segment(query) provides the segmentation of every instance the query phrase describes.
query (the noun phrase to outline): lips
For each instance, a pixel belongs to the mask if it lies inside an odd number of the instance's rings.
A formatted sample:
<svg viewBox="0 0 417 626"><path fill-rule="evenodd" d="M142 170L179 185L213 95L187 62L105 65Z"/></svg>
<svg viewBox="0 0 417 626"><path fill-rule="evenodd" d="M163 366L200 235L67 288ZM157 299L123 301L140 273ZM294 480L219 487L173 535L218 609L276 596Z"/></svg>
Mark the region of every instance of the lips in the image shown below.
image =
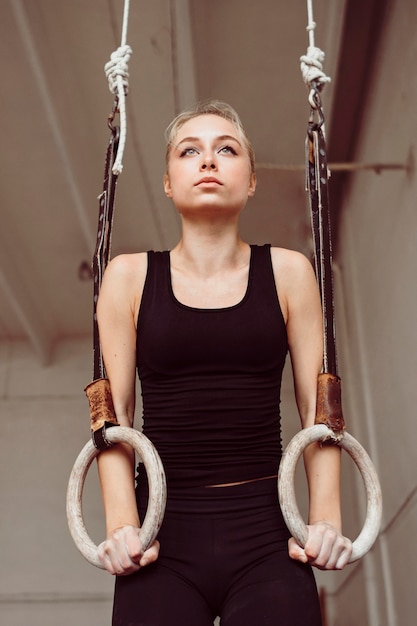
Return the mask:
<svg viewBox="0 0 417 626"><path fill-rule="evenodd" d="M222 185L222 184L217 178L213 177L205 177L201 179L196 183L196 186L203 184L207 184L212 183L220 185Z"/></svg>

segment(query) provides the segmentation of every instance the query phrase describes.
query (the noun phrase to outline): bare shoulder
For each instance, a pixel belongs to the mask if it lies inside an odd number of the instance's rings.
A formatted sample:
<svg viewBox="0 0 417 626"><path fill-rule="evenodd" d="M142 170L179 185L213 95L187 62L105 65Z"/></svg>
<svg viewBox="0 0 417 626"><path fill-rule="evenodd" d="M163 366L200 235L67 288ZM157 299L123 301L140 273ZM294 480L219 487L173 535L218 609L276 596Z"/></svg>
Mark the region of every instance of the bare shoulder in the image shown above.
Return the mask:
<svg viewBox="0 0 417 626"><path fill-rule="evenodd" d="M110 261L105 271L103 282L103 287L113 289L119 292L122 290L126 295L126 292L132 293L138 290L142 292L146 276L147 268L147 253L137 253L135 254L122 254L115 257Z"/></svg>
<svg viewBox="0 0 417 626"><path fill-rule="evenodd" d="M137 278L144 274L146 277L147 263L147 253L136 253L134 254L122 254L115 257L110 261L106 269L105 274L111 280L126 280L133 276Z"/></svg>
<svg viewBox="0 0 417 626"><path fill-rule="evenodd" d="M297 303L304 304L312 300L318 303L318 289L313 266L307 257L303 253L283 248L271 247L271 257L275 281L278 295L284 319L288 319L289 313Z"/></svg>
<svg viewBox="0 0 417 626"><path fill-rule="evenodd" d="M297 251L275 247L271 247L271 257L274 273L280 282L288 283L292 284L294 280L299 281L315 279L313 267L309 259L303 254Z"/></svg>
<svg viewBox="0 0 417 626"><path fill-rule="evenodd" d="M134 254L122 254L115 257L110 261L106 268L100 292L99 304L108 306L111 305L118 308L128 308L135 316L138 311L146 278L147 268L147 253L136 253Z"/></svg>

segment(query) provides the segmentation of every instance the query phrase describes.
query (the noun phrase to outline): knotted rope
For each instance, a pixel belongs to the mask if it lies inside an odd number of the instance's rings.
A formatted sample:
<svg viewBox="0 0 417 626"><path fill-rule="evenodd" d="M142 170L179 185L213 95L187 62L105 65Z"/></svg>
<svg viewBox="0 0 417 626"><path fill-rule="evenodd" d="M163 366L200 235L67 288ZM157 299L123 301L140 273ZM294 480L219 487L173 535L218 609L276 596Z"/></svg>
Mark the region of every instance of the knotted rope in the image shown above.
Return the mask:
<svg viewBox="0 0 417 626"><path fill-rule="evenodd" d="M317 95L326 84L331 82L331 78L326 75L323 70L323 65L325 57L325 53L319 48L315 46L314 31L316 27L313 16L312 0L307 0L308 22L306 29L309 35L309 44L306 54L300 57L300 65L303 78L306 85L310 90L308 99L312 108L316 109L317 105L316 101Z"/></svg>
<svg viewBox="0 0 417 626"><path fill-rule="evenodd" d="M323 70L323 64L325 57L325 53L317 47L313 46L308 46L306 55L302 55L300 58L300 65L303 78L306 85L310 88L309 101L310 105L314 108L316 108L315 100L313 96L315 90L312 84L316 84L316 88L321 88L331 81L331 78L326 75Z"/></svg>
<svg viewBox="0 0 417 626"><path fill-rule="evenodd" d="M121 44L118 49L111 54L110 61L107 62L104 68L105 73L108 80L110 90L115 96L115 103L113 111L113 115L110 119L110 123L113 121L114 115L118 110L120 119L120 130L119 143L116 158L112 170L113 174L118 175L122 172L123 166L122 162L126 140L127 130L126 101L126 97L129 87L128 81L129 77L128 67L128 63L132 54L132 49L126 44L128 19L129 13L129 0L125 0L122 33Z"/></svg>

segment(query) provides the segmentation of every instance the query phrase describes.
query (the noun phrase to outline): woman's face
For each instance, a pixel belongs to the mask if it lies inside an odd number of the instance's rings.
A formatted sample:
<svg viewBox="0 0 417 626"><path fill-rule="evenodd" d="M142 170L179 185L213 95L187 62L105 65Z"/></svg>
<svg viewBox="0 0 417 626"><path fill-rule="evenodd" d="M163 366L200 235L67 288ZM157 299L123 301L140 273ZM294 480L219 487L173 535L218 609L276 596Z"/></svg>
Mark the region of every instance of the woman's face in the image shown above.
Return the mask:
<svg viewBox="0 0 417 626"><path fill-rule="evenodd" d="M246 204L248 197L254 194L256 183L255 175L251 173L249 156L244 141L234 124L219 116L211 114L205 114L187 121L179 130L173 142L168 164L168 171L164 178L164 187L166 195L171 198L181 214L197 211L201 214L220 210L224 212L240 212Z"/></svg>

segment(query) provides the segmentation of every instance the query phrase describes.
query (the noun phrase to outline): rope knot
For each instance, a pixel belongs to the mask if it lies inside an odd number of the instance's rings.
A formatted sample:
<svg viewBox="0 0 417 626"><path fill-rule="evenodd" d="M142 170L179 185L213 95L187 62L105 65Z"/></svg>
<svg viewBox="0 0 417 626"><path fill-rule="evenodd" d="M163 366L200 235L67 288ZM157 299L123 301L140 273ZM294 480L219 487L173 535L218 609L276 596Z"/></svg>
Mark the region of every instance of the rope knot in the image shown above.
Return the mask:
<svg viewBox="0 0 417 626"><path fill-rule="evenodd" d="M312 80L324 85L332 80L327 76L323 71L323 64L325 57L324 52L319 48L310 46L307 50L307 54L300 57L302 77L307 86L311 87Z"/></svg>
<svg viewBox="0 0 417 626"><path fill-rule="evenodd" d="M116 96L118 104L118 108L120 116L120 133L119 144L116 158L112 170L114 175L119 175L123 168L122 161L126 139L126 106L125 102L128 91L128 80L129 76L128 69L128 62L132 53L132 49L127 45L121 45L118 49L111 54L109 63L107 62L104 69L109 83L109 89Z"/></svg>
<svg viewBox="0 0 417 626"><path fill-rule="evenodd" d="M300 57L300 65L303 78L306 85L310 90L309 101L312 107L316 108L314 96L314 92L317 91L317 86L320 88L324 87L327 83L331 82L331 78L326 75L323 70L323 64L325 57L325 53L320 49L314 46L309 46L307 50L307 54Z"/></svg>
<svg viewBox="0 0 417 626"><path fill-rule="evenodd" d="M111 54L110 59L105 65L104 69L109 85L109 90L115 95L120 97L120 92L119 88L121 85L126 95L129 87L128 80L129 79L128 64L133 50L127 45L123 45ZM121 78L121 82L117 79Z"/></svg>

